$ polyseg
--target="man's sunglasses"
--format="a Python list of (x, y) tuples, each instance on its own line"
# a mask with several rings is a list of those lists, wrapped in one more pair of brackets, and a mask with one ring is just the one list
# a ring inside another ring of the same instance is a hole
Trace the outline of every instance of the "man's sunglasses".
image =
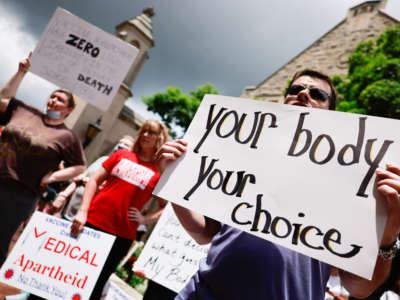
[(308, 88), (304, 86), (300, 85), (292, 85), (286, 89), (286, 95), (288, 94), (292, 95), (296, 95), (303, 90), (308, 89), (310, 95), (313, 99), (321, 101), (325, 101), (329, 99), (329, 94), (323, 90), (318, 88)]

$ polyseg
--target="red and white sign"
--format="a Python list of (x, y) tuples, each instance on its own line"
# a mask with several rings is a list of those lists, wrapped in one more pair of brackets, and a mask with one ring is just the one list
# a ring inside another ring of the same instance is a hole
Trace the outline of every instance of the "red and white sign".
[(110, 250), (115, 238), (114, 236), (88, 228), (84, 229), (78, 237), (74, 237), (69, 234), (71, 222), (53, 217), (36, 211), (18, 240), (15, 246), (0, 270), (0, 281), (47, 299), (67, 299), (80, 300), (88, 299)]

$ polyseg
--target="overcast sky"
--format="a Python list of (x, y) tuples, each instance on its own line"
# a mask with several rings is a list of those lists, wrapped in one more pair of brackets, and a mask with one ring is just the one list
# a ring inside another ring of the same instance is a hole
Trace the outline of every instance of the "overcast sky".
[[(132, 89), (133, 95), (132, 104), (144, 117), (150, 117), (140, 100), (140, 96), (150, 96), (157, 92), (163, 91), (170, 85), (181, 87), (185, 93), (207, 82), (211, 82), (223, 95), (240, 96), (247, 85), (256, 85), (344, 19), (349, 8), (362, 2), (353, 0), (206, 0), (124, 0), (0, 0), (0, 46), (2, 50), (0, 56), (0, 85), (1, 87), (16, 70), (19, 61), (34, 49), (41, 35), (57, 6), (61, 7), (112, 34), (115, 34), (115, 26), (142, 13), (143, 8), (153, 4), (156, 15), (152, 18), (154, 46), (149, 52), (150, 58), (143, 68)], [(19, 98), (42, 108), (54, 86), (30, 73), (25, 79), (18, 94)], [(387, 9), (388, 13), (400, 19), (400, 0), (388, 0)]]

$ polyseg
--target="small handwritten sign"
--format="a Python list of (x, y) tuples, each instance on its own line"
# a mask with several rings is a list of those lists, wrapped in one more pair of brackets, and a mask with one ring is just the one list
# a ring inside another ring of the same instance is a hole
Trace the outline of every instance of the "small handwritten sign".
[(0, 281), (47, 299), (66, 299), (81, 300), (88, 299), (113, 243), (115, 238), (111, 235), (85, 227), (82, 233), (77, 237), (73, 237), (69, 234), (71, 222), (56, 218), (36, 211), (0, 270)]
[(66, 88), (85, 100), (103, 110), (107, 110), (134, 60), (140, 51), (135, 47), (127, 43), (89, 23), (75, 16), (62, 8), (57, 8), (32, 55), (32, 64), (31, 71), (37, 75), (61, 87)]
[(207, 254), (209, 245), (202, 246), (198, 245), (186, 232), (179, 222), (170, 204), (168, 204), (145, 245), (145, 246), (134, 266), (134, 270), (141, 270), (145, 272), (146, 277), (178, 293), (198, 269), (200, 259), (204, 258)]
[(400, 122), (396, 120), (316, 109), (222, 96), (206, 95), (185, 136), (189, 146), (188, 151), (180, 161), (172, 164), (163, 175), (154, 191), (156, 195), (235, 227), (366, 278), (371, 277), (376, 261), (378, 249), (387, 216), (374, 190), (375, 170), (389, 162), (399, 162), (400, 142), (397, 132)]

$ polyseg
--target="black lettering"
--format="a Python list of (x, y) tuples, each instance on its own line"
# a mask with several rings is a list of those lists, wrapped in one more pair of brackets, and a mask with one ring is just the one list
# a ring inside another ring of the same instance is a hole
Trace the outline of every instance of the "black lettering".
[(308, 243), (307, 238), (307, 234), (313, 229), (317, 231), (316, 235), (320, 236), (324, 235), (323, 234), (320, 229), (314, 226), (307, 226), (301, 231), (300, 238), (301, 242), (306, 246), (313, 249), (317, 250), (321, 250), (325, 249), (321, 246), (314, 246)]
[(362, 182), (356, 195), (362, 197), (368, 197), (368, 195), (364, 193), (371, 179), (379, 165), (385, 154), (390, 145), (394, 142), (393, 141), (387, 140), (385, 140), (381, 148), (376, 156), (374, 160), (371, 160), (372, 154), (372, 147), (376, 139), (368, 139), (367, 142), (364, 156), (367, 163), (370, 167)]
[(260, 112), (255, 112), (255, 118), (254, 116), (253, 126), (249, 135), (245, 140), (241, 141), (240, 138), (240, 134), (242, 130), (243, 125), (246, 118), (247, 114), (242, 114), (242, 115), (239, 121), (238, 130), (236, 130), (235, 135), (235, 139), (238, 143), (243, 144), (247, 144), (252, 138), (255, 133), (257, 126), (259, 116)]
[(98, 86), (98, 91), (100, 91), (104, 86), (104, 84), (100, 82), (97, 82)]
[[(317, 164), (324, 164), (328, 162), (333, 156), (335, 152), (335, 146), (332, 139), (329, 135), (327, 135), (323, 134), (319, 136), (318, 137), (313, 144), (311, 148), (309, 153), (309, 157), (311, 161)], [(330, 149), (326, 157), (326, 158), (321, 161), (317, 161), (315, 157), (315, 154), (317, 150), (319, 145), (323, 138), (324, 138), (328, 141)]]
[(85, 49), (84, 47), (83, 52), (90, 54), (91, 54), (89, 50), (93, 48), (93, 43), (92, 45), (89, 41), (85, 46)]
[(80, 40), (77, 45), (77, 48), (81, 50), (83, 49), (83, 44), (87, 41), (84, 39), (80, 39)]
[[(272, 222), (271, 227), (271, 233), (275, 236), (279, 238), (285, 238), (290, 235), (291, 231), (292, 231), (292, 227), (289, 221), (286, 219), (282, 217), (275, 217)], [(278, 234), (277, 230), (278, 222), (282, 220), (284, 222), (287, 228), (287, 232), (285, 234), (281, 235)]]
[(265, 118), (268, 114), (271, 118), (271, 123), (269, 127), (270, 128), (277, 128), (276, 122), (276, 118), (277, 119), (275, 115), (271, 113), (265, 113), (263, 114), (262, 114), (254, 139), (251, 144), (250, 148), (257, 149), (257, 143), (261, 134), (264, 124)]
[(197, 189), (212, 170), (214, 165), (218, 160), (219, 159), (212, 159), (211, 163), (210, 164), (207, 168), (207, 170), (205, 170), (206, 160), (207, 160), (207, 156), (202, 156), (201, 159), (201, 163), (199, 173), (199, 175), (196, 183), (183, 198), (186, 200), (189, 200), (189, 198), (193, 193), (193, 192), (197, 190)]
[(229, 192), (228, 193), (227, 188), (229, 181), (229, 180), (234, 172), (232, 171), (227, 171), (227, 173), (225, 177), (222, 185), (222, 189), (223, 193), (228, 194), (226, 195), (231, 195), (235, 194), (240, 186), (243, 179), (244, 171), (241, 171), (237, 172), (237, 179), (235, 185), (232, 190), (233, 191)]
[(96, 47), (91, 51), (91, 55), (94, 59), (95, 58), (99, 55), (100, 51), (101, 50), (97, 47)]
[[(339, 253), (333, 250), (330, 243), (332, 242), (336, 243), (340, 245), (341, 243), (341, 236), (340, 232), (335, 229), (331, 229), (326, 232), (326, 233), (323, 240), (323, 245), (324, 243), (325, 248), (333, 254), (343, 258), (349, 258), (354, 256), (359, 253), (359, 252), (362, 247), (354, 244), (351, 244), (352, 250), (346, 253)], [(332, 236), (336, 233), (337, 238), (333, 240)]]
[[(299, 156), (305, 153), (308, 149), (311, 144), (312, 136), (312, 134), (310, 130), (302, 128), (304, 122), (305, 116), (309, 114), (308, 112), (304, 113), (301, 113), (299, 119), (299, 120), (293, 140), (288, 153), (289, 156)], [(303, 148), (299, 152), (295, 153), (299, 139), (300, 135), (304, 132), (306, 135), (306, 142)]]
[(69, 37), (72, 39), (67, 40), (66, 43), (67, 44), (71, 45), (75, 47), (77, 46), (77, 42), (79, 39), (79, 37), (75, 35), (71, 34), (69, 34)]
[[(238, 125), (238, 116), (236, 112), (237, 111), (230, 111), (226, 113), (219, 122), (216, 128), (216, 133), (218, 137), (222, 138), (226, 138), (230, 136), (237, 129)], [(221, 132), (221, 128), (227, 118), (231, 113), (234, 117), (234, 126), (233, 126), (231, 131), (230, 131), (224, 135)]]
[[(338, 155), (338, 161), (340, 165), (351, 165), (355, 163), (359, 163), (359, 160), (362, 147), (365, 133), (365, 122), (367, 118), (365, 117), (360, 117), (359, 120), (359, 130), (358, 134), (357, 143), (356, 145), (350, 144), (346, 144), (340, 151)], [(346, 153), (349, 149), (352, 150), (353, 154), (353, 159), (347, 162), (345, 162), (344, 157)]]
[(227, 108), (221, 108), (213, 120), (213, 113), (215, 105), (216, 104), (211, 104), (209, 112), (206, 127), (206, 131), (197, 145), (193, 151), (197, 154), (201, 146), (205, 140), (208, 136), (211, 130), (214, 126), (216, 122), (217, 122), (221, 115)]
[[(291, 224), (293, 225), (294, 229), (292, 239), (292, 244), (297, 245), (298, 243), (299, 237), (301, 230), (301, 228), (302, 224), (296, 223)], [(299, 217), (303, 217), (306, 215), (303, 213), (299, 213), (298, 215)]]
[(104, 88), (103, 94), (105, 94), (109, 95), (113, 88), (112, 86), (105, 85), (107, 86)]
[(255, 184), (256, 182), (256, 177), (252, 174), (246, 174), (241, 182), (237, 192), (236, 197), (241, 197), (244, 189), (247, 182), (248, 179), (250, 183)]
[(232, 212), (231, 217), (232, 221), (237, 224), (240, 225), (247, 225), (251, 224), (251, 221), (246, 221), (242, 222), (238, 220), (236, 216), (237, 212), (242, 206), (246, 206), (247, 208), (251, 208), (254, 206), (246, 202), (242, 202), (235, 206), (235, 207)]
[(267, 234), (271, 232), (269, 232), (269, 226), (270, 228), (272, 218), (270, 213), (266, 210), (262, 209), (262, 194), (258, 194), (257, 196), (256, 209), (252, 225), (250, 231), (258, 231), (258, 226), (260, 218), (261, 213), (265, 214), (266, 220), (262, 232)]
[[(223, 182), (223, 176), (222, 172), (218, 169), (215, 169), (210, 175), (207, 180), (207, 186), (211, 189), (215, 190), (221, 187), (221, 186)], [(217, 177), (218, 182), (217, 185), (212, 186), (213, 180), (218, 173), (218, 179)]]
[(84, 75), (83, 75), (79, 73), (78, 76), (78, 80), (80, 81), (84, 81), (85, 79)]

